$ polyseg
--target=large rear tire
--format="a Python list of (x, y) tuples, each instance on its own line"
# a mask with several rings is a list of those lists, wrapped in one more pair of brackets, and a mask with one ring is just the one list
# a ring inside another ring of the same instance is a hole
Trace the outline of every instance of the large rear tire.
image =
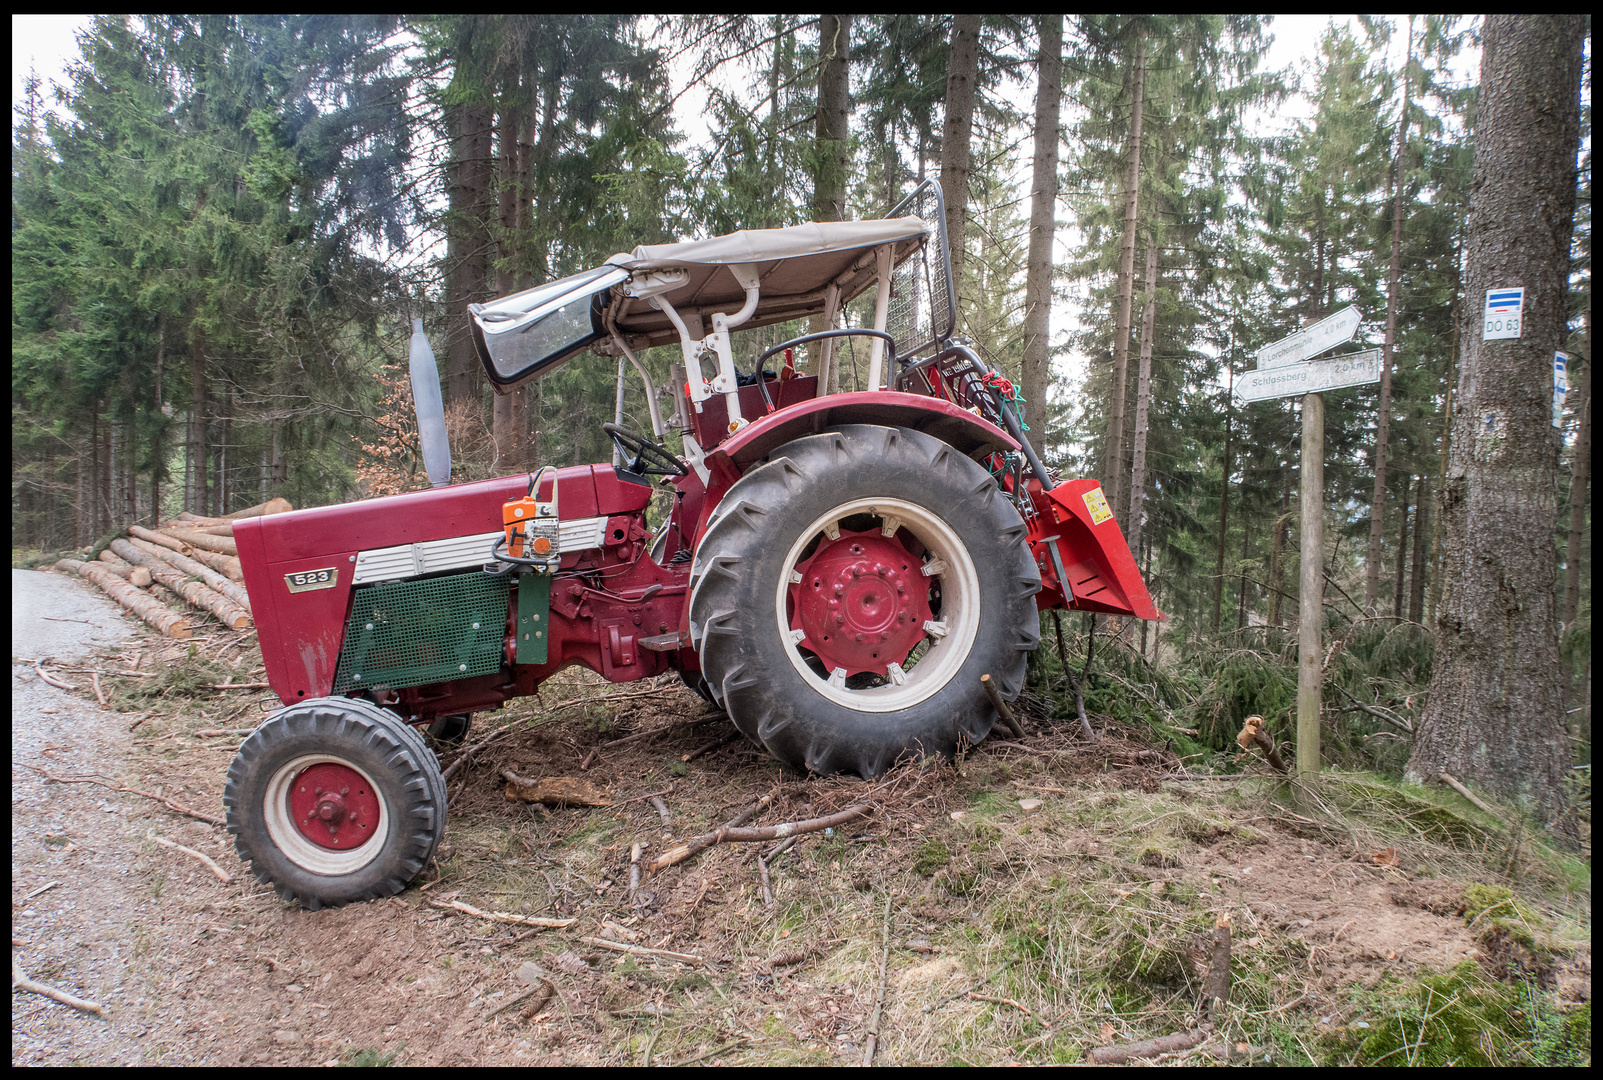
[(910, 429), (852, 425), (786, 444), (737, 482), (720, 502), (696, 555), (691, 577), (690, 630), (710, 689), (741, 731), (787, 763), (822, 775), (848, 771), (872, 778), (906, 757), (952, 755), (962, 740), (975, 744), (987, 735), (995, 718), (979, 679), (989, 673), (1009, 700), (1023, 688), (1026, 660), (1040, 637), (1033, 596), (1040, 588), (1039, 572), (1027, 545), (1027, 527), (986, 470), (945, 443)]
[(228, 772), (224, 794), (227, 828), (233, 834), (240, 859), (285, 899), (296, 899), (309, 910), (400, 893), (423, 870), (444, 834), (447, 795), (436, 757), (416, 730), (396, 715), (370, 702), (345, 698), (320, 698), (290, 706), (264, 723), (243, 743)]

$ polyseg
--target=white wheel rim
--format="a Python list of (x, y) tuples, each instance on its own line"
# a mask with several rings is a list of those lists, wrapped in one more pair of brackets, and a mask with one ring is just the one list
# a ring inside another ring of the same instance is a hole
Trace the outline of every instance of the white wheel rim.
[[(309, 872), (330, 876), (344, 875), (356, 872), (376, 859), (387, 842), (391, 816), (384, 793), (368, 773), (348, 760), (325, 754), (299, 757), (280, 767), (268, 783), (263, 806), (264, 822), (271, 841), (293, 862)], [(289, 800), (291, 788), (297, 776), (308, 768), (321, 763), (333, 763), (352, 770), (366, 781), (379, 805), (379, 820), (372, 837), (358, 847), (342, 850), (326, 848), (311, 841), (300, 831), (290, 811)]]
[[(800, 535), (787, 553), (777, 587), (775, 609), (778, 633), (791, 663), (810, 688), (832, 702), (854, 711), (884, 713), (906, 709), (935, 695), (956, 676), (970, 652), (978, 630), (981, 602), (977, 573), (965, 545), (946, 522), (923, 507), (899, 498), (864, 498), (846, 502), (817, 517)], [(807, 546), (830, 525), (847, 517), (864, 513), (897, 519), (926, 547), (926, 562), (943, 561), (947, 566), (936, 575), (941, 585), (941, 621), (946, 625), (945, 637), (933, 638), (929, 649), (905, 675), (905, 682), (866, 689), (848, 689), (816, 674), (792, 640), (788, 609), (790, 574)]]

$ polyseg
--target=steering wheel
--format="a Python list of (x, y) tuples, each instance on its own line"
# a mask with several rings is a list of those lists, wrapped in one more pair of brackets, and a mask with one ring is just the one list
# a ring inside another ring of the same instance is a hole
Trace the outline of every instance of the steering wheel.
[(602, 424), (603, 429), (622, 452), (625, 458), (623, 469), (638, 476), (685, 476), (690, 472), (683, 462), (660, 446), (631, 430), (615, 423), (607, 422)]

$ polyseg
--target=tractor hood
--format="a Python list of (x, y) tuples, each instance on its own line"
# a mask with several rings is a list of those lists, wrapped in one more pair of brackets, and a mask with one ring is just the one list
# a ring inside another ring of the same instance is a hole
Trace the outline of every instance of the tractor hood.
[(663, 296), (692, 328), (703, 325), (715, 310), (731, 313), (744, 304), (747, 294), (730, 267), (757, 275), (760, 300), (746, 328), (822, 314), (830, 286), (839, 288), (838, 304), (845, 305), (876, 281), (875, 248), (892, 243), (894, 265), (918, 251), (931, 236), (927, 222), (913, 216), (867, 221), (810, 223), (780, 229), (746, 230), (708, 239), (637, 247), (633, 252), (615, 254), (600, 267), (481, 305), (471, 305), (476, 346), (491, 378), (503, 386), (547, 373), (591, 345), (610, 353), (609, 324), (634, 348), (675, 343), (679, 337), (669, 318), (639, 293)]

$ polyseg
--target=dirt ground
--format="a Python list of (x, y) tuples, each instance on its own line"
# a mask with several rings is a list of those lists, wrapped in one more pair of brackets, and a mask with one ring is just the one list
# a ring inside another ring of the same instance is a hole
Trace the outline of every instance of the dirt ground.
[[(956, 763), (906, 767), (879, 781), (803, 778), (736, 738), (732, 726), (674, 678), (616, 688), (569, 672), (526, 702), (476, 719), (469, 745), (505, 727), (453, 781), (450, 830), (435, 865), (400, 897), (312, 913), (281, 901), (240, 864), (224, 831), (138, 795), (78, 780), (135, 788), (220, 818), (223, 777), (240, 734), (266, 716), (258, 692), (204, 688), (261, 678), (253, 637), (199, 633), (194, 648), (148, 634), (80, 581), (13, 570), (13, 958), (30, 976), (104, 1005), (104, 1018), (14, 990), (12, 1064), (859, 1064), (879, 1005), (877, 1065), (1075, 1061), (1087, 1047), (1184, 1030), (1195, 1022), (1209, 933), (1225, 918), (1233, 930), (1232, 1000), (1225, 1034), (1277, 1061), (1316, 1060), (1320, 1034), (1364, 1021), (1377, 987), (1481, 957), (1484, 941), (1462, 915), (1469, 866), (1444, 846), (1336, 826), (1272, 778), (1190, 781), (1170, 752), (1114, 734), (1091, 747), (1040, 721), (1023, 743), (986, 743)], [(864, 802), (872, 812), (773, 857), (765, 900), (762, 867), (774, 844), (720, 844), (629, 889), (631, 846), (644, 845), (646, 861), (766, 797), (757, 825), (812, 818)], [(1546, 978), (1568, 1002), (1590, 1000), (1590, 883), (1546, 884), (1543, 910), (1566, 957)], [(501, 770), (528, 777), (578, 776), (608, 792), (611, 807), (550, 810), (507, 800)], [(576, 919), (565, 931), (482, 920), (439, 906), (453, 900), (488, 911)], [(152, 835), (205, 852), (232, 877), (228, 884)], [(690, 963), (608, 949), (585, 938), (690, 955)], [(556, 992), (532, 1017), (520, 998), (547, 980)], [(97, 672), (110, 707), (98, 706), (90, 674)], [(33, 662), (55, 677), (75, 690), (46, 685)]]

